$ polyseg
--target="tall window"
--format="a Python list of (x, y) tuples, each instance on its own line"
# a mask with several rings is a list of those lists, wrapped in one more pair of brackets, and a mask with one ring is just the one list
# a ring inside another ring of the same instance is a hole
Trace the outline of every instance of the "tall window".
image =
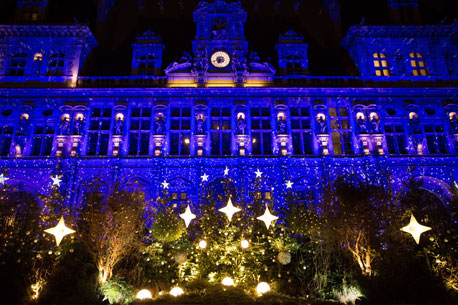
[(12, 55), (8, 71), (8, 74), (14, 76), (21, 76), (25, 74), (26, 60), (27, 54), (23, 53), (24, 52), (20, 52)]
[(378, 52), (373, 54), (373, 62), (376, 76), (390, 76), (390, 72), (387, 59), (385, 54), (383, 53)]
[(52, 150), (55, 131), (55, 128), (50, 126), (36, 126), (34, 130), (31, 155), (36, 156), (47, 156), (51, 155)]
[(290, 55), (285, 58), (286, 68), (286, 72), (289, 74), (300, 74), (302, 71), (302, 62), (304, 61), (303, 58), (300, 57), (295, 55)]
[(89, 142), (87, 155), (108, 155), (108, 147), (110, 131), (112, 108), (93, 108), (91, 112), (89, 129), (88, 136)]
[(171, 111), (171, 116), (170, 139), (170, 155), (190, 155), (190, 141), (191, 119), (191, 108), (187, 107), (180, 108), (175, 106)]
[(385, 132), (386, 140), (388, 148), (388, 152), (391, 154), (408, 154), (406, 147), (407, 147), (406, 142), (405, 134), (403, 125), (399, 124), (385, 124)]
[(252, 142), (252, 155), (272, 155), (272, 141), (271, 118), (271, 113), (269, 108), (264, 107), (262, 108), (251, 108), (251, 120)]
[(154, 66), (154, 64), (157, 59), (157, 58), (150, 54), (148, 54), (137, 58), (138, 62), (138, 66), (139, 72), (145, 73), (152, 72), (153, 72)]
[(313, 154), (313, 138), (312, 134), (310, 110), (309, 108), (301, 107), (302, 108), (297, 107), (293, 108), (290, 108), (291, 122), (292, 135), (293, 147), (293, 153), (296, 155), (308, 155)]
[(424, 57), (419, 53), (417, 52), (413, 52), (409, 54), (411, 67), (412, 67), (412, 72), (414, 76), (425, 76), (427, 75), (427, 71)]
[(8, 156), (10, 149), (12, 141), (14, 131), (14, 127), (12, 126), (0, 126), (0, 155), (3, 156)]
[(137, 107), (132, 109), (130, 119), (129, 142), (129, 147), (128, 154), (133, 156), (138, 155), (149, 155), (149, 149), (151, 126), (151, 121), (152, 109), (149, 107)]
[(341, 107), (338, 108), (333, 107), (329, 108), (329, 113), (331, 125), (331, 132), (334, 154), (353, 154), (352, 145), (352, 133), (350, 127), (349, 120), (349, 116), (347, 108)]
[(63, 75), (64, 73), (65, 58), (65, 54), (60, 52), (51, 55), (50, 58), (48, 65), (48, 74), (51, 75)]
[(428, 148), (430, 154), (447, 154), (448, 152), (446, 136), (444, 130), (443, 124), (436, 124), (430, 123), (432, 124), (424, 124), (424, 130), (426, 137)]
[(211, 155), (231, 155), (231, 142), (232, 138), (231, 131), (231, 108), (227, 107), (221, 108), (211, 108)]

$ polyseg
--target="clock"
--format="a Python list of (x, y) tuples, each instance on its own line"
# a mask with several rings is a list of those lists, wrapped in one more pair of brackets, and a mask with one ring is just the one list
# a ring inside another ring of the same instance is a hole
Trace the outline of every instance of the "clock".
[(227, 67), (230, 63), (231, 60), (229, 54), (223, 51), (217, 51), (211, 55), (211, 62), (214, 67), (219, 68), (223, 68)]

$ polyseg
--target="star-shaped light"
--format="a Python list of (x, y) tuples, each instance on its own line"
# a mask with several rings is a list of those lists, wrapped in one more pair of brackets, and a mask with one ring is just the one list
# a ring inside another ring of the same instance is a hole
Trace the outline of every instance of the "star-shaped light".
[(0, 184), (4, 185), (7, 180), (9, 180), (9, 178), (5, 177), (4, 174), (0, 174)]
[(418, 223), (416, 219), (412, 213), (411, 216), (410, 223), (406, 226), (400, 229), (401, 230), (408, 233), (412, 235), (415, 240), (418, 245), (419, 243), (421, 234), (427, 231), (431, 230), (431, 227), (424, 226)]
[(163, 188), (164, 189), (168, 189), (169, 185), (169, 183), (168, 183), (164, 180), (165, 181), (161, 183), (161, 184)]
[(196, 215), (192, 213), (190, 207), (188, 203), (186, 210), (185, 209), (185, 213), (179, 215), (185, 222), (186, 227), (188, 227), (191, 221), (196, 218)]
[(289, 180), (287, 181), (286, 182), (286, 188), (288, 189), (292, 189), (293, 183), (293, 182)]
[(261, 178), (263, 173), (264, 172), (261, 172), (258, 168), (256, 172), (255, 171), (256, 177), (257, 178)]
[(229, 222), (231, 221), (233, 214), (234, 214), (242, 210), (233, 206), (231, 198), (229, 198), (229, 200), (226, 206), (226, 207), (219, 209), (219, 211), (225, 213), (229, 220)]
[(207, 181), (208, 181), (209, 176), (205, 173), (204, 173), (202, 177), (201, 175), (202, 182)]
[(266, 204), (266, 209), (264, 214), (256, 219), (263, 221), (268, 229), (269, 229), (270, 226), (272, 221), (275, 221), (279, 218), (276, 216), (271, 214), (269, 209), (267, 205)]
[(65, 224), (63, 216), (62, 216), (58, 223), (55, 227), (47, 229), (44, 231), (47, 233), (54, 235), (56, 240), (56, 244), (58, 247), (64, 237), (69, 234), (75, 233), (75, 230), (73, 230), (65, 226)]
[(56, 174), (53, 178), (51, 175), (52, 182), (53, 180), (52, 184), (53, 186), (55, 185), (60, 186), (60, 182), (62, 181)]
[(226, 167), (224, 171), (224, 176), (227, 176), (229, 173), (229, 169), (226, 165)]

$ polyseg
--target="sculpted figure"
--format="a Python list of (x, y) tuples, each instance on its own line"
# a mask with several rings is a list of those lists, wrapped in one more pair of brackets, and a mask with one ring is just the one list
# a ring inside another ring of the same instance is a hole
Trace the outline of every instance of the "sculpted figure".
[(204, 116), (200, 115), (199, 116), (196, 123), (196, 131), (198, 135), (203, 135), (205, 133), (204, 130), (204, 122), (203, 117)]
[(319, 134), (326, 134), (327, 132), (327, 126), (326, 122), (323, 117), (324, 116), (320, 115), (317, 121), (318, 123), (319, 130)]
[(64, 116), (61, 120), (60, 122), (59, 131), (59, 135), (69, 135), (70, 124), (70, 120), (68, 116)]
[(362, 115), (360, 115), (357, 120), (357, 122), (359, 129), (359, 133), (362, 134), (366, 134), (367, 132), (367, 130), (366, 121), (364, 120)]
[(245, 135), (246, 133), (246, 124), (245, 119), (244, 119), (242, 114), (240, 114), (237, 120), (237, 134), (240, 135)]
[(458, 123), (457, 116), (458, 115), (454, 114), (450, 117), (450, 123), (452, 127), (453, 133), (456, 134), (458, 133)]
[(124, 123), (121, 117), (122, 116), (118, 116), (115, 122), (114, 135), (122, 135), (123, 127), (123, 123)]
[(376, 115), (372, 116), (370, 123), (371, 123), (372, 133), (376, 134), (380, 134), (380, 123)]
[(164, 125), (165, 127), (165, 121), (163, 116), (161, 115), (160, 115), (156, 117), (155, 122), (155, 135), (164, 135), (165, 130)]
[(280, 116), (278, 122), (278, 134), (286, 134), (286, 121), (283, 116)]

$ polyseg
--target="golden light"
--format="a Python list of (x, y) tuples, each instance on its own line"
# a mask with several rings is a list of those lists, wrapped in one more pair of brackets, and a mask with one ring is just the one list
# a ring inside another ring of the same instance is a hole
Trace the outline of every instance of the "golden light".
[(124, 121), (124, 114), (122, 113), (117, 113), (115, 118), (116, 120), (121, 119), (119, 120)]
[(140, 300), (151, 299), (152, 299), (152, 295), (150, 291), (146, 289), (144, 289), (140, 290), (136, 295), (136, 298)]
[(241, 242), (241, 246), (243, 249), (247, 249), (249, 247), (249, 243), (248, 240), (242, 240)]
[(258, 295), (261, 296), (261, 295), (266, 293), (270, 291), (271, 289), (269, 284), (265, 282), (260, 282), (257, 286), (256, 290)]
[(45, 232), (54, 235), (56, 240), (56, 244), (58, 247), (62, 240), (65, 236), (70, 234), (75, 233), (75, 231), (65, 226), (65, 224), (63, 216), (62, 216), (58, 223), (55, 227), (48, 229), (45, 230)]
[(265, 213), (261, 216), (256, 218), (259, 220), (263, 221), (268, 229), (270, 228), (271, 222), (275, 221), (279, 218), (278, 217), (271, 214), (269, 209), (267, 205), (266, 206)]
[(409, 119), (418, 118), (418, 115), (414, 112), (410, 112), (409, 115)]
[(188, 227), (191, 221), (196, 218), (196, 215), (192, 213), (191, 209), (190, 208), (189, 203), (185, 211), (186, 212), (179, 215), (185, 222), (186, 227)]
[(229, 200), (226, 206), (226, 207), (219, 209), (219, 211), (225, 213), (229, 220), (229, 222), (231, 221), (233, 214), (234, 214), (241, 211), (241, 209), (234, 207), (232, 203), (231, 198), (229, 198)]
[(201, 240), (199, 243), (199, 247), (202, 249), (205, 249), (207, 246), (207, 242), (205, 240)]
[(421, 234), (427, 231), (431, 230), (431, 227), (424, 226), (418, 223), (413, 214), (411, 214), (411, 216), (410, 223), (406, 226), (400, 229), (400, 230), (408, 233), (412, 235), (415, 240), (418, 245), (420, 241)]
[(178, 287), (175, 287), (171, 289), (169, 293), (173, 296), (176, 297), (184, 294), (184, 290), (183, 292), (182, 288)]
[(225, 277), (222, 281), (222, 285), (227, 286), (233, 286), (235, 285), (233, 279), (229, 277)]
[(189, 144), (190, 142), (189, 138), (185, 138), (184, 141), (185, 144)]
[(83, 120), (84, 119), (84, 115), (82, 113), (78, 113), (78, 115), (77, 113), (75, 117), (76, 119), (77, 120)]

